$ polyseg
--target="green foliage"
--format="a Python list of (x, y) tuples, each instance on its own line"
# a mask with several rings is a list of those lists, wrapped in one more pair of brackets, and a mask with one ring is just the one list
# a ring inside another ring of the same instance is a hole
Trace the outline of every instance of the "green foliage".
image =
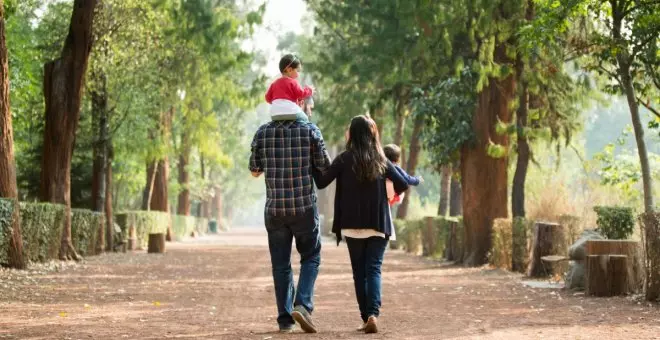
[(469, 68), (464, 68), (458, 76), (445, 79), (425, 90), (421, 89), (415, 89), (413, 103), (416, 113), (424, 116), (426, 125), (423, 131), (423, 137), (427, 148), (431, 153), (433, 160), (438, 164), (448, 164), (457, 159), (459, 151), (462, 145), (473, 142), (475, 137), (472, 126), (472, 117), (476, 108), (476, 76)]
[(16, 201), (11, 199), (0, 198), (0, 264), (6, 264), (8, 261), (8, 253), (9, 241), (11, 234), (12, 230), (11, 225), (13, 221), (13, 216), (14, 210), (16, 206)]
[(593, 208), (597, 215), (597, 230), (608, 239), (628, 239), (633, 233), (635, 225), (635, 219), (632, 208), (628, 207), (602, 206), (597, 206)]
[(171, 222), (171, 215), (165, 212), (149, 211), (132, 211), (120, 213), (115, 215), (115, 221), (120, 227), (123, 239), (127, 239), (131, 228), (134, 230), (137, 240), (136, 244), (144, 248), (147, 246), (148, 236), (151, 233), (166, 233), (168, 227)]
[(193, 232), (199, 235), (207, 234), (209, 227), (209, 220), (205, 218), (200, 218), (192, 216), (172, 215), (172, 230), (174, 234), (176, 240), (181, 240), (187, 237), (190, 237)]
[(65, 207), (62, 205), (46, 203), (34, 203), (20, 202), (21, 228), (24, 254), (29, 261), (38, 262), (42, 262), (57, 258), (60, 247), (61, 237), (64, 221)]
[(71, 232), (72, 242), (75, 248), (81, 255), (86, 256), (96, 255), (100, 253), (99, 250), (104, 249), (105, 245), (101, 245), (99, 237), (100, 235), (104, 235), (105, 215), (101, 213), (83, 209), (71, 209)]

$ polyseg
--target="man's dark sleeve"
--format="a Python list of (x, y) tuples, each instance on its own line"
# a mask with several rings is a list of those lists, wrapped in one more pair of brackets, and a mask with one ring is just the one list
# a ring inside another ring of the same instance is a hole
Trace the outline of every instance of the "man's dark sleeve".
[(256, 133), (251, 144), (251, 154), (249, 160), (249, 171), (256, 173), (263, 172), (263, 170), (259, 146), (260, 146), (260, 140), (263, 132), (260, 128)]
[(315, 125), (311, 130), (312, 148), (312, 163), (314, 170), (319, 171), (325, 171), (331, 164), (331, 160), (326, 148), (324, 142), (321, 132)]

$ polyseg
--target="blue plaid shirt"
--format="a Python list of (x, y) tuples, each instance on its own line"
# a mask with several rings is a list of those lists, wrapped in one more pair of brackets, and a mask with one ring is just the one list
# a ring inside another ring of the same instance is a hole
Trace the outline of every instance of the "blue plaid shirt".
[(251, 172), (263, 172), (265, 176), (267, 195), (265, 210), (270, 216), (289, 216), (300, 215), (311, 209), (316, 203), (316, 196), (313, 185), (312, 168), (322, 171), (329, 167), (331, 162), (320, 131), (314, 124), (294, 121), (273, 121), (261, 126), (256, 133), (251, 144), (251, 154), (249, 162), (249, 168)]

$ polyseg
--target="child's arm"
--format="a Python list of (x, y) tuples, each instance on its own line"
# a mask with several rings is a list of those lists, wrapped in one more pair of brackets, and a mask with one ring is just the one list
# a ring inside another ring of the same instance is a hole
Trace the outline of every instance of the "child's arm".
[(408, 184), (408, 185), (417, 186), (419, 185), (421, 181), (421, 177), (419, 177), (411, 176), (398, 166), (395, 166), (396, 171), (405, 179)]
[(289, 85), (290, 86), (290, 90), (293, 94), (297, 101), (301, 100), (305, 98), (310, 97), (313, 95), (313, 88), (308, 86), (307, 85), (304, 89), (300, 87), (296, 80), (292, 80)]
[(272, 91), (273, 85), (271, 84), (268, 89), (265, 95), (265, 99), (268, 104), (272, 104), (273, 98), (272, 98), (273, 96)]

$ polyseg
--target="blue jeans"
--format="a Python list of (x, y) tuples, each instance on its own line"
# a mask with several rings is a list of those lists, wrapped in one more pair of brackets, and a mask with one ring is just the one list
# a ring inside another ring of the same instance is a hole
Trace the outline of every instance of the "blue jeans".
[(347, 237), (346, 241), (348, 248), (350, 257), (357, 300), (362, 320), (366, 322), (369, 316), (379, 316), (379, 311), (381, 304), (381, 268), (386, 247), (388, 242), (385, 238), (379, 237), (371, 237), (364, 239), (351, 238)]
[[(268, 234), (269, 248), (270, 252), (278, 313), (277, 321), (281, 328), (293, 325), (294, 321), (291, 315), (294, 306), (302, 306), (312, 313), (313, 307), (314, 284), (319, 272), (321, 244), (319, 219), (316, 207), (298, 216), (275, 216), (265, 215), (265, 223)], [(297, 289), (295, 291), (291, 263), (292, 241), (295, 237), (297, 251), (301, 258), (301, 266)]]

